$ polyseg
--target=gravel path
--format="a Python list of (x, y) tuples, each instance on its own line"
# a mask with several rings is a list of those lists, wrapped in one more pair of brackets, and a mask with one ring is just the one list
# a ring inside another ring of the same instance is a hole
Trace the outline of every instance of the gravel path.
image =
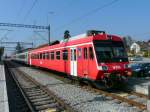
[(96, 93), (91, 93), (80, 88), (74, 85), (68, 84), (65, 83), (55, 78), (49, 76), (44, 73), (41, 72), (31, 68), (27, 67), (19, 67), (19, 69), (27, 73), (33, 78), (42, 84), (46, 86), (47, 86), (47, 88), (54, 92), (57, 96), (65, 100), (65, 102), (71, 105), (76, 110), (80, 112), (139, 112), (139, 110), (137, 108), (129, 106), (129, 105), (125, 103), (121, 103), (108, 97), (105, 97), (101, 95), (97, 95)]

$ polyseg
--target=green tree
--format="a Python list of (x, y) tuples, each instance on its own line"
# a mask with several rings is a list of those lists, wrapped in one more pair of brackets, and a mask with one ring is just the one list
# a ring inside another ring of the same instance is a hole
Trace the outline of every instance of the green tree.
[(21, 45), (18, 41), (16, 48), (16, 53), (18, 53), (22, 52), (23, 48), (23, 46), (21, 46)]

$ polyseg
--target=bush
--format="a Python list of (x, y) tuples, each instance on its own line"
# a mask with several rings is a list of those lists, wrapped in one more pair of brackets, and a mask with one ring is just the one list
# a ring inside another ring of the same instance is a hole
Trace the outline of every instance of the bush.
[(148, 57), (149, 55), (148, 51), (145, 51), (144, 53), (144, 57)]

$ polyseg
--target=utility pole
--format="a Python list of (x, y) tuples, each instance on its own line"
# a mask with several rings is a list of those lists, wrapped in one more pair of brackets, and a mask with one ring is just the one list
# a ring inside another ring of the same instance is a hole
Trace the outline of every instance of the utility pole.
[(48, 26), (48, 43), (50, 46), (50, 23)]
[(51, 37), (50, 39), (51, 35), (50, 37), (51, 34), (50, 29), (51, 29), (49, 20), (49, 16), (51, 13), (51, 15), (55, 13), (53, 11), (49, 11), (51, 12), (48, 12), (47, 16), (47, 20), (48, 28), (47, 26), (48, 32), (48, 45), (50, 45), (50, 43)]

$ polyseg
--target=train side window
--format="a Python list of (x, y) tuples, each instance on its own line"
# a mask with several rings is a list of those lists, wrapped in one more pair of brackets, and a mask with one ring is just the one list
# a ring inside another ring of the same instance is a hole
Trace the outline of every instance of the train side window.
[(37, 59), (37, 54), (35, 54), (35, 59)]
[(42, 59), (42, 53), (40, 53), (40, 59)]
[(63, 50), (62, 54), (63, 56), (62, 55), (63, 60), (68, 60), (68, 50)]
[(35, 60), (37, 56), (35, 53)]
[(84, 59), (87, 59), (88, 55), (87, 57), (87, 48), (84, 48)]
[(51, 60), (51, 52), (49, 52), (49, 60)]
[(37, 59), (39, 59), (39, 54), (37, 54)]
[(38, 59), (40, 59), (40, 52), (38, 55)]
[(32, 59), (34, 59), (34, 54), (32, 54)]
[(42, 58), (46, 59), (46, 53), (43, 53), (44, 57)]
[(45, 53), (41, 54), (43, 55), (43, 59), (45, 59)]
[(51, 52), (51, 60), (54, 60), (54, 52)]
[(71, 54), (70, 52), (71, 57), (71, 61), (73, 61), (73, 54), (72, 56), (73, 50), (71, 48)]
[(89, 58), (92, 59), (94, 58), (94, 56), (93, 52), (92, 47), (89, 47)]
[(39, 59), (39, 54), (37, 54), (37, 59)]
[(74, 49), (74, 61), (76, 61), (76, 49)]
[(60, 51), (56, 51), (56, 59), (59, 60), (60, 60)]
[(47, 59), (47, 52), (45, 52), (45, 59)]
[(46, 52), (46, 59), (49, 59), (49, 52)]

